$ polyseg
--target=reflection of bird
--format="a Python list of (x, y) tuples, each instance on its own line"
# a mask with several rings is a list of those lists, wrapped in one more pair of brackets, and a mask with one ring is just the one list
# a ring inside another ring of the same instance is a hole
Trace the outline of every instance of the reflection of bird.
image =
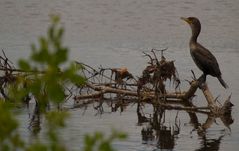
[(192, 30), (192, 35), (190, 41), (190, 52), (193, 59), (198, 68), (203, 71), (203, 77), (204, 81), (206, 80), (206, 76), (209, 75), (216, 77), (217, 77), (220, 82), (224, 88), (228, 88), (227, 84), (224, 81), (221, 76), (221, 72), (217, 61), (214, 55), (207, 49), (198, 43), (197, 42), (197, 38), (201, 30), (201, 26), (200, 22), (197, 18), (193, 17), (184, 18), (182, 17), (181, 19), (187, 22), (190, 26)]

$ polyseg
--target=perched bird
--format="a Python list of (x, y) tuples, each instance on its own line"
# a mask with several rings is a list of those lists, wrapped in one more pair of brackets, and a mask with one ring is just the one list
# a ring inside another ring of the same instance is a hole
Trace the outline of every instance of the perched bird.
[(224, 81), (221, 76), (221, 72), (217, 61), (214, 55), (207, 49), (197, 42), (197, 39), (200, 33), (201, 29), (201, 25), (199, 20), (195, 17), (189, 17), (187, 18), (181, 17), (181, 19), (187, 22), (190, 26), (192, 31), (192, 35), (189, 44), (190, 48), (190, 52), (193, 59), (198, 68), (202, 71), (203, 71), (203, 77), (204, 83), (206, 80), (206, 76), (209, 75), (214, 76), (212, 77), (217, 77), (221, 84), (224, 88), (228, 88), (228, 86)]

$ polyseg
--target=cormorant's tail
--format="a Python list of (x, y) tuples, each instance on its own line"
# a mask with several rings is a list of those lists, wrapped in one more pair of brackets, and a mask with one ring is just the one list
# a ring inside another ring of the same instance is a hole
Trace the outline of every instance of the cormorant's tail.
[(222, 76), (218, 77), (217, 77), (223, 87), (226, 89), (228, 88), (228, 86), (225, 82), (221, 77)]

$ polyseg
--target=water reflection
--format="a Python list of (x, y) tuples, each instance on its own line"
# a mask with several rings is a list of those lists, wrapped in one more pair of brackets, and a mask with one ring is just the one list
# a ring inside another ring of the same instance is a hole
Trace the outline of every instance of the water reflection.
[(201, 139), (200, 145), (201, 144), (200, 148), (195, 150), (196, 151), (218, 151), (220, 147), (220, 145), (222, 138), (226, 135), (221, 135), (219, 138), (215, 139), (209, 139), (204, 135)]
[[(169, 125), (169, 127), (166, 123), (167, 119), (165, 119), (165, 111), (167, 110), (160, 108), (156, 108), (152, 114), (152, 116), (146, 117), (143, 113), (139, 105), (137, 109), (138, 123), (140, 125), (147, 124), (147, 126), (143, 127), (142, 128), (141, 132), (142, 140), (143, 144), (152, 144), (159, 149), (162, 149), (173, 150), (175, 147), (176, 142), (179, 137), (180, 131), (181, 126), (178, 117), (178, 113), (175, 117), (174, 123)], [(211, 114), (207, 114), (207, 118), (204, 122), (200, 123), (197, 114), (194, 112), (187, 112), (190, 118), (190, 123), (193, 128), (192, 132), (196, 131), (198, 136), (200, 140), (200, 148), (195, 150), (198, 151), (204, 151), (206, 150), (215, 151), (219, 150), (221, 141), (222, 139), (225, 135), (225, 133), (219, 135), (219, 137), (215, 139), (207, 138), (207, 131), (213, 124), (217, 118)], [(224, 125), (230, 129), (230, 127), (229, 127), (233, 122), (233, 120), (231, 114), (231, 110), (228, 110), (228, 112), (217, 119), (221, 119)]]
[(180, 132), (180, 128), (178, 124), (176, 118), (174, 125), (168, 126), (165, 125), (165, 119), (164, 112), (165, 114), (165, 109), (159, 108), (154, 109), (154, 111), (153, 116), (148, 118), (143, 115), (140, 111), (139, 108), (140, 108), (139, 105), (137, 111), (138, 118), (138, 122), (141, 126), (141, 124), (147, 122), (148, 124), (147, 126), (142, 128), (141, 133), (143, 143), (145, 144), (153, 142), (156, 142), (156, 147), (162, 149), (168, 149), (170, 150), (174, 148), (175, 144), (175, 140)]
[(33, 104), (31, 104), (35, 107), (33, 107), (33, 111), (31, 112), (30, 112), (29, 116), (30, 120), (29, 125), (28, 127), (31, 132), (34, 137), (35, 135), (36, 137), (37, 133), (38, 135), (41, 129), (41, 116), (39, 108), (39, 103), (38, 105), (37, 101)]
[[(175, 122), (175, 125), (169, 127), (165, 126), (163, 122), (161, 121), (164, 113), (164, 110), (159, 110), (161, 111), (157, 111), (152, 115), (154, 116), (150, 119), (149, 124), (146, 128), (142, 128), (141, 132), (142, 138), (143, 143), (147, 144), (149, 142), (156, 142), (156, 147), (162, 149), (168, 149), (170, 150), (174, 148), (175, 144), (175, 139), (178, 137), (175, 137), (179, 134), (180, 130), (179, 127)], [(138, 115), (140, 115), (139, 113)]]

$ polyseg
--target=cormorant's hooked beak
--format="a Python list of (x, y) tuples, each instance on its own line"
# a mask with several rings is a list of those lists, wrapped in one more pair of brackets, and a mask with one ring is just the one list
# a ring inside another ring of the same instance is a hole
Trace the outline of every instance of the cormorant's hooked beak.
[(189, 24), (191, 24), (191, 22), (188, 18), (182, 17), (180, 18)]

